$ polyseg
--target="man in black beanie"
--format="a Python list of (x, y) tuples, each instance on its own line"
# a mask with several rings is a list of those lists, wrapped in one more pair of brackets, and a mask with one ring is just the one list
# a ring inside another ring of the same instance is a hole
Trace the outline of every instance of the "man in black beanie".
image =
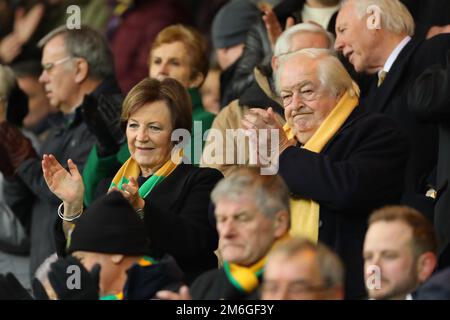
[[(182, 278), (182, 274), (172, 257), (166, 256), (159, 261), (147, 256), (149, 242), (144, 225), (126, 199), (118, 192), (111, 192), (94, 202), (75, 223), (69, 233), (67, 244), (67, 253), (72, 256), (60, 259), (51, 265), (48, 277), (49, 282), (59, 299), (95, 299), (99, 297), (102, 300), (139, 300), (152, 298), (156, 292), (162, 288), (177, 289)], [(73, 288), (69, 288), (68, 284), (74, 279), (74, 265), (80, 269), (80, 285), (76, 286), (76, 281), (73, 281)], [(46, 298), (41, 289), (34, 286), (36, 298)]]

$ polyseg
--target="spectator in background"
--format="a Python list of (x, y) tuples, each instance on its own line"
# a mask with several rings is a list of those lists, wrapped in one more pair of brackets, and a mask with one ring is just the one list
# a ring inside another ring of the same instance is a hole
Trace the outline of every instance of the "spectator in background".
[(335, 18), (338, 10), (340, 0), (284, 0), (272, 9), (267, 6), (262, 7), (263, 17), (258, 19), (249, 32), (245, 44), (244, 52), (235, 69), (226, 101), (222, 101), (224, 106), (234, 99), (239, 98), (244, 91), (254, 80), (254, 76), (253, 71), (255, 66), (269, 63), (273, 54), (273, 48), (278, 37), (283, 30), (296, 23), (312, 21), (319, 24), (330, 32), (334, 33)]
[(299, 238), (295, 238), (276, 247), (268, 256), (266, 265), (264, 271), (264, 277), (261, 296), (262, 300), (342, 300), (344, 297), (344, 268), (340, 258), (324, 245), (319, 243), (315, 244), (308, 240)]
[(56, 107), (51, 106), (46, 94), (44, 85), (39, 82), (39, 77), (42, 71), (39, 58), (37, 57), (31, 57), (28, 59), (21, 60), (16, 60), (11, 66), (16, 77), (19, 88), (28, 96), (28, 112), (23, 121), (23, 126), (37, 136), (42, 143), (46, 138), (52, 121), (58, 121), (59, 114)]
[(439, 126), (439, 146), (437, 168), (437, 177), (436, 186), (431, 189), (431, 195), (434, 200), (434, 225), (437, 233), (439, 253), (439, 259), (438, 268), (450, 267), (450, 187), (448, 186), (450, 179), (450, 69), (450, 50), (447, 54), (447, 63), (445, 67), (436, 65), (431, 67), (418, 77), (408, 94), (408, 103), (411, 110), (416, 116), (422, 120), (434, 123)]
[[(17, 277), (24, 287), (30, 288), (29, 265), (30, 261), (29, 256), (30, 243), (29, 242), (29, 232), (31, 220), (29, 216), (30, 205), (15, 206), (11, 207), (5, 202), (4, 195), (4, 176), (0, 171), (0, 274), (12, 273)], [(13, 71), (7, 66), (0, 65), (0, 123), (7, 120), (15, 126), (20, 127), (27, 110), (27, 100), (25, 95), (21, 93), (17, 86)], [(9, 156), (4, 149), (0, 146), (0, 161), (3, 168), (5, 160)], [(0, 131), (0, 140), (8, 139)], [(22, 131), (23, 133), (30, 137), (29, 133)], [(16, 147), (21, 147), (17, 143)], [(36, 143), (35, 148), (39, 147)]]
[(213, 114), (217, 115), (220, 110), (220, 80), (221, 70), (218, 65), (215, 64), (209, 68), (207, 76), (204, 83), (200, 89), (200, 91), (202, 98), (202, 103), (205, 110)]
[(114, 59), (117, 77), (122, 93), (126, 94), (137, 83), (148, 75), (147, 71), (148, 59), (151, 47), (155, 38), (160, 31), (167, 26), (179, 22), (186, 22), (182, 12), (173, 0), (162, 1), (156, 0), (134, 0), (130, 1), (120, 0), (116, 0), (113, 14), (108, 24), (107, 31), (107, 35)]
[(232, 85), (231, 81), (234, 75), (235, 70), (239, 60), (244, 50), (247, 34), (250, 29), (256, 22), (260, 16), (260, 12), (257, 6), (249, 0), (231, 0), (218, 11), (213, 21), (211, 31), (212, 42), (217, 58), (218, 63), (222, 71), (220, 79), (221, 107), (225, 106), (231, 101), (229, 97), (229, 91)]
[(276, 175), (269, 176), (260, 174), (257, 169), (238, 169), (228, 177), (221, 180), (212, 191), (211, 198), (215, 206), (215, 213), (217, 230), (219, 234), (219, 251), (224, 261), (223, 267), (203, 273), (192, 284), (189, 290), (184, 286), (178, 293), (165, 291), (157, 294), (158, 298), (173, 300), (187, 299), (206, 300), (219, 300), (254, 299), (258, 297), (264, 267), (267, 255), (271, 249), (288, 238), (289, 222), (289, 197), (287, 187), (281, 178)]
[(413, 299), (412, 294), (420, 284), (425, 282), (431, 275), (436, 267), (437, 259), (436, 255), (437, 247), (435, 233), (431, 224), (421, 213), (414, 209), (404, 206), (388, 206), (373, 212), (368, 221), (368, 229), (365, 237), (363, 253), (364, 259), (366, 285), (370, 299), (392, 299), (409, 300)]
[[(43, 71), (40, 77), (51, 105), (58, 108), (64, 115), (64, 119), (53, 125), (40, 150), (39, 154), (52, 153), (60, 161), (64, 163), (71, 159), (83, 166), (96, 138), (88, 131), (82, 112), (86, 112), (84, 101), (119, 92), (115, 82), (112, 56), (105, 40), (100, 34), (87, 26), (83, 26), (80, 30), (70, 30), (63, 27), (54, 30), (41, 40), (40, 44), (43, 49), (42, 58)], [(29, 142), (10, 122), (1, 122), (1, 128), (3, 138), (0, 143), (8, 156), (4, 164), (0, 169), (9, 178), (4, 189), (6, 201), (10, 207), (32, 204), (32, 209), (27, 213), (31, 218), (31, 274), (51, 254), (56, 250), (54, 240), (54, 226), (57, 215), (58, 200), (47, 187), (42, 172), (41, 161)]]

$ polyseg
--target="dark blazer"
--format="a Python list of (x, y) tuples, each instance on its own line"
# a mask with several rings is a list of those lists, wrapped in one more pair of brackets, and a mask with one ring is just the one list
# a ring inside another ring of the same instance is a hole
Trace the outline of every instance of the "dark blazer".
[(405, 179), (405, 202), (415, 193), (425, 194), (425, 181), (437, 162), (437, 129), (435, 125), (425, 123), (418, 120), (409, 110), (407, 106), (407, 94), (410, 89), (413, 80), (430, 65), (437, 63), (443, 64), (445, 60), (445, 53), (450, 47), (450, 35), (440, 35), (426, 41), (418, 37), (411, 40), (400, 53), (382, 84), (378, 89), (375, 80), (361, 103), (368, 112), (382, 113), (396, 120), (399, 124), (408, 134), (410, 149)]
[(368, 217), (373, 210), (384, 205), (398, 203), (401, 195), (408, 149), (406, 136), (392, 120), (382, 115), (374, 115), (365, 113), (357, 107), (340, 129), (319, 154), (297, 147), (289, 147), (280, 156), (279, 172), (286, 182), (292, 196), (311, 199), (319, 203), (320, 207), (319, 240), (327, 245), (339, 255), (343, 261), (346, 269), (346, 297), (351, 299), (364, 298), (366, 294), (363, 277), (363, 263), (362, 252)]
[(439, 242), (439, 268), (450, 266), (450, 193), (448, 185), (450, 180), (450, 50), (447, 57), (447, 64), (446, 68), (439, 66), (434, 66), (428, 69), (417, 79), (408, 96), (408, 103), (412, 111), (421, 119), (439, 124), (439, 153), (437, 167), (437, 178), (434, 217), (434, 223)]

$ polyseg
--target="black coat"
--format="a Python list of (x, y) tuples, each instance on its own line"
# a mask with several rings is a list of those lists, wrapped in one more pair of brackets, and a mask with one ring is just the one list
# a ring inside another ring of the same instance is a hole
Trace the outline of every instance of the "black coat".
[(210, 200), (210, 194), (217, 183), (223, 176), (218, 170), (210, 168), (200, 168), (186, 164), (180, 164), (173, 172), (152, 190), (145, 200), (145, 220), (150, 240), (151, 256), (158, 257), (166, 253), (174, 257), (186, 276), (186, 280), (189, 284), (199, 275), (209, 269), (217, 268), (217, 258), (214, 252), (217, 248), (218, 238), (216, 229), (209, 222), (208, 211)]
[(366, 295), (363, 277), (363, 265), (362, 252), (368, 217), (373, 210), (384, 205), (398, 203), (402, 192), (405, 164), (408, 149), (406, 136), (392, 120), (382, 115), (372, 115), (363, 112), (357, 107), (336, 134), (328, 143), (319, 154), (297, 147), (289, 147), (280, 156), (279, 173), (284, 179), (292, 195), (316, 201), (320, 206), (319, 240), (327, 245), (339, 255), (343, 261), (346, 269), (346, 297), (351, 299), (362, 298)]
[(362, 104), (368, 112), (381, 113), (387, 115), (396, 120), (401, 127), (408, 133), (410, 148), (404, 187), (405, 191), (404, 198), (405, 203), (413, 205), (415, 194), (425, 194), (425, 181), (436, 164), (437, 158), (437, 144), (438, 138), (436, 125), (428, 124), (416, 119), (407, 106), (407, 94), (411, 89), (411, 85), (418, 75), (431, 65), (437, 63), (444, 64), (446, 51), (450, 48), (450, 35), (441, 35), (426, 41), (420, 38), (413, 38), (400, 53), (381, 86), (378, 89), (374, 80)]
[[(190, 288), (190, 294), (193, 300), (254, 300), (258, 299), (259, 292), (258, 287), (250, 293), (246, 293), (239, 290), (230, 282), (223, 268), (221, 269), (211, 270), (198, 277), (193, 283)], [(262, 274), (259, 279), (261, 282), (262, 278)]]
[[(31, 205), (32, 209), (28, 212), (31, 217), (30, 258), (31, 276), (44, 260), (55, 251), (53, 228), (57, 217), (57, 208), (61, 202), (49, 189), (43, 177), (41, 159), (37, 158), (24, 161), (17, 170), (16, 177), (5, 182), (5, 200), (12, 209), (22, 205)], [(96, 139), (88, 130), (81, 113), (82, 104), (73, 115), (60, 119), (58, 123), (54, 123), (41, 147), (40, 154), (54, 154), (56, 158), (64, 167), (68, 159), (72, 159), (81, 172), (90, 151)], [(90, 94), (97, 98), (101, 95), (116, 94), (120, 92), (114, 79), (108, 77)]]
[(447, 59), (447, 64), (446, 68), (439, 66), (434, 66), (423, 73), (416, 81), (409, 95), (409, 105), (414, 113), (419, 117), (424, 120), (439, 124), (439, 151), (437, 167), (437, 176), (436, 193), (434, 216), (434, 223), (439, 242), (439, 253), (440, 255), (439, 268), (450, 266), (450, 193), (448, 185), (450, 180), (450, 50)]

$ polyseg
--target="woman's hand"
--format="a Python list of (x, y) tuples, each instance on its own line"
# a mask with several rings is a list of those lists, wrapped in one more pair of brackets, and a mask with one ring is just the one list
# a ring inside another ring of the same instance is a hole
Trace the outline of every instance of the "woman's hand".
[(67, 160), (69, 171), (64, 168), (56, 159), (53, 155), (43, 155), (42, 165), (43, 173), (46, 182), (49, 188), (56, 196), (67, 204), (81, 203), (82, 205), (85, 188), (80, 174), (76, 166), (71, 159)]
[(140, 197), (139, 190), (139, 186), (135, 178), (131, 177), (130, 176), (129, 183), (127, 184), (122, 184), (122, 189), (124, 190), (121, 190), (116, 187), (111, 188), (109, 191), (119, 191), (129, 202), (134, 209), (134, 210), (143, 209), (145, 205), (145, 200)]

